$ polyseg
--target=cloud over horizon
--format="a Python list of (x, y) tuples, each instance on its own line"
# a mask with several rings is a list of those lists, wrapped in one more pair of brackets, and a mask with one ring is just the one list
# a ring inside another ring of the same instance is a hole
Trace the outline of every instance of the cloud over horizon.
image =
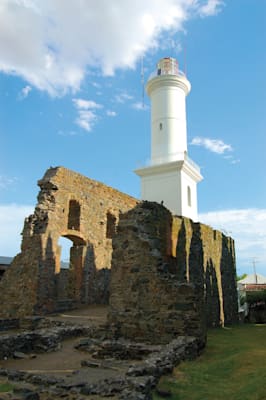
[(119, 68), (133, 68), (140, 56), (149, 50), (157, 48), (162, 33), (166, 32), (170, 34), (182, 30), (185, 22), (191, 18), (216, 15), (220, 10), (223, 4), (222, 0), (155, 0), (135, 1), (127, 0), (112, 2), (108, 0), (100, 0), (96, 3), (92, 0), (70, 0), (66, 2), (62, 0), (2, 0), (0, 4), (0, 72), (20, 76), (31, 85), (52, 95), (64, 94), (67, 90), (77, 91), (86, 74), (98, 68), (103, 75), (111, 75)]
[(0, 256), (8, 256), (12, 257), (16, 255), (20, 250), (21, 238), (21, 233), (23, 229), (24, 219), (28, 216), (33, 212), (34, 208), (33, 206), (14, 204), (0, 204), (0, 225), (5, 228), (0, 231)]
[(243, 272), (252, 273), (252, 266), (251, 261), (255, 256), (258, 261), (258, 272), (266, 276), (266, 209), (249, 208), (247, 209), (238, 209), (214, 211), (199, 214), (199, 220), (204, 223), (224, 232), (227, 236), (231, 236), (235, 241), (237, 261), (237, 268)]

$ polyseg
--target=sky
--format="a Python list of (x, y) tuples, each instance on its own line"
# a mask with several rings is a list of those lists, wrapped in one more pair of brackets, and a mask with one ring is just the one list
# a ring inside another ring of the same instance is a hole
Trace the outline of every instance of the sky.
[(146, 163), (150, 156), (150, 103), (144, 89), (145, 84), (160, 58), (169, 56), (177, 58), (181, 69), (185, 72), (192, 86), (187, 102), (188, 155), (200, 166), (204, 180), (198, 184), (198, 205), (200, 221), (222, 231), (235, 239), (238, 274), (252, 273), (255, 264), (256, 272), (266, 276), (266, 159), (265, 155), (266, 141), (266, 0), (78, 0), (0, 0), (0, 256), (13, 256), (19, 252), (24, 218), (33, 213), (39, 190), (37, 182), (50, 166), (63, 166), (106, 184), (140, 199), (140, 179), (133, 171)]

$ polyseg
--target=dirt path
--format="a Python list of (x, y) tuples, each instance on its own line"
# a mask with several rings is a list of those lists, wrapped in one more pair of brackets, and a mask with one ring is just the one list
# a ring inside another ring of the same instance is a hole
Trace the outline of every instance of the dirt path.
[(15, 369), (32, 372), (37, 374), (50, 372), (48, 373), (70, 373), (77, 369), (81, 367), (81, 360), (86, 359), (86, 354), (74, 349), (75, 344), (76, 344), (80, 341), (80, 337), (75, 339), (69, 339), (64, 341), (60, 350), (54, 352), (39, 354), (36, 355), (36, 358), (26, 359), (16, 359), (0, 360), (0, 367), (10, 369)]
[[(123, 371), (123, 366), (110, 368), (95, 368), (81, 367), (81, 360), (93, 360), (88, 353), (76, 350), (75, 345), (83, 338), (79, 337), (72, 339), (68, 339), (62, 342), (62, 346), (58, 351), (47, 353), (37, 354), (35, 358), (19, 359), (9, 359), (0, 361), (0, 367), (3, 368), (28, 372), (35, 374), (43, 374), (49, 376), (63, 377), (70, 382), (83, 382), (92, 383), (104, 378), (115, 377), (119, 371)], [(47, 317), (50, 319), (78, 324), (95, 325), (100, 325), (106, 323), (107, 307), (103, 306), (88, 306), (81, 309)]]
[(52, 320), (56, 320), (78, 324), (87, 324), (91, 323), (94, 325), (100, 325), (105, 323), (107, 319), (107, 314), (108, 306), (95, 305), (93, 306), (85, 306), (77, 310), (69, 311), (59, 314), (47, 317)]

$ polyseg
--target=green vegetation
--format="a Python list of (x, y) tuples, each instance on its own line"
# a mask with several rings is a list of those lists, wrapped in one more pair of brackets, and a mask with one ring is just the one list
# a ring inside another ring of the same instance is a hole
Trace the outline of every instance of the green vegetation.
[(14, 386), (7, 382), (0, 382), (0, 393), (9, 392), (13, 390)]
[(258, 291), (246, 291), (246, 301), (250, 304), (251, 304), (262, 301), (266, 302), (266, 290), (262, 290)]
[[(164, 377), (160, 380), (158, 387), (163, 390), (170, 390), (172, 395), (169, 399), (178, 400), (222, 400), (226, 399), (235, 400), (266, 400), (266, 325), (242, 325), (231, 328), (215, 329), (210, 331), (208, 335), (208, 343), (204, 354), (195, 361), (185, 362), (179, 365), (174, 371), (172, 376)], [(163, 399), (154, 393), (153, 400)]]
[(237, 276), (237, 281), (241, 280), (247, 277), (247, 274), (245, 273), (239, 276)]

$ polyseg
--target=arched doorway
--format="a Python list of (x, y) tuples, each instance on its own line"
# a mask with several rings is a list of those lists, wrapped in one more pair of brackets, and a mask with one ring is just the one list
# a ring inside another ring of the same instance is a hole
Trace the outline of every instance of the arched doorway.
[(60, 310), (65, 310), (77, 307), (80, 303), (86, 303), (86, 294), (87, 290), (86, 288), (88, 281), (88, 265), (87, 260), (88, 246), (85, 240), (80, 236), (73, 233), (66, 232), (61, 235), (58, 241), (58, 250), (56, 266), (56, 288), (57, 308)]

